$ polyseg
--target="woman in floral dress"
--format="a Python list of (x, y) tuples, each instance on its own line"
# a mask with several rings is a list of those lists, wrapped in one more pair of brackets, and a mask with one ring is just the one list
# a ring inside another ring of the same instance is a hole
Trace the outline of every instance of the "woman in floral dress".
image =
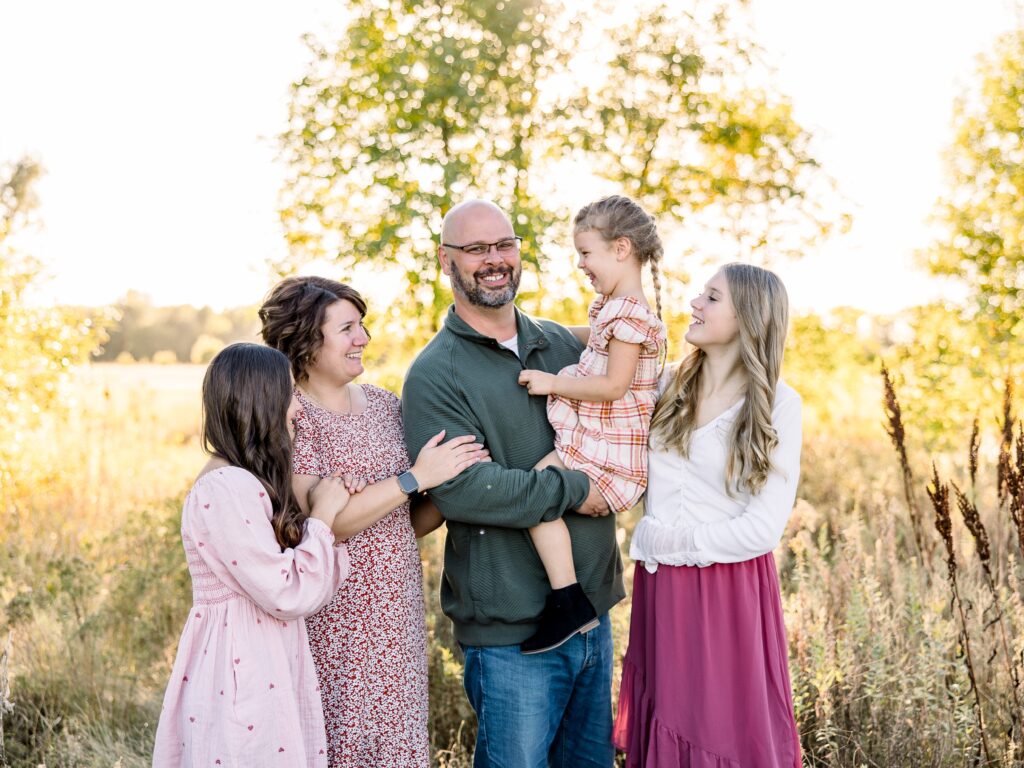
[(333, 768), (379, 766), (419, 768), (430, 764), (427, 724), (427, 661), (421, 566), (410, 514), (410, 494), (436, 486), (488, 455), (472, 436), (455, 437), (442, 444), (443, 432), (427, 444), (411, 467), (405, 446), (398, 397), (382, 388), (353, 382), (363, 372), (362, 353), (370, 338), (363, 324), (367, 306), (359, 294), (347, 285), (318, 277), (294, 277), (277, 284), (260, 311), (265, 342), (285, 353), (291, 361), (301, 412), (296, 416), (293, 467), (296, 492), (300, 499), (317, 479), (340, 471), (366, 480), (370, 485), (353, 497), (333, 533), (347, 542), (351, 571), (328, 605), (306, 621), (320, 685), (327, 733), (329, 765)]

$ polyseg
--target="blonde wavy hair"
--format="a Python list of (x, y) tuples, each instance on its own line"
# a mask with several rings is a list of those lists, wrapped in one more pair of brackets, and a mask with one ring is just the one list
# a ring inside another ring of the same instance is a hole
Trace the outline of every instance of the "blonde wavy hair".
[[(772, 271), (741, 263), (730, 263), (720, 269), (726, 279), (739, 326), (740, 357), (746, 373), (745, 397), (731, 432), (726, 470), (726, 491), (731, 495), (741, 488), (755, 495), (764, 485), (772, 466), (770, 456), (778, 442), (778, 435), (772, 424), (772, 411), (782, 363), (788, 324), (788, 297), (781, 280)], [(695, 426), (703, 363), (706, 355), (702, 349), (694, 348), (675, 368), (654, 412), (651, 427), (652, 444), (676, 451), (687, 458)]]

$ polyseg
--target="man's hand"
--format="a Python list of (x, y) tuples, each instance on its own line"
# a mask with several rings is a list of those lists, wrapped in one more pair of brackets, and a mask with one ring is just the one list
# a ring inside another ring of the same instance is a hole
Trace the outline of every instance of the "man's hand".
[(553, 391), (554, 382), (556, 375), (537, 370), (526, 369), (519, 373), (518, 384), (526, 386), (530, 395), (550, 395)]
[(595, 484), (591, 479), (589, 487), (590, 489), (587, 497), (577, 510), (578, 513), (594, 517), (607, 516), (610, 512), (609, 506)]

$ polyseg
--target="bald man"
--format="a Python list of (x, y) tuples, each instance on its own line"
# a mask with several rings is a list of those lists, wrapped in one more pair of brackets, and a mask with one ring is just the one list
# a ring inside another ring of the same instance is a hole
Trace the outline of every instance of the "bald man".
[[(465, 653), (464, 685), (480, 724), (473, 766), (608, 768), (614, 759), (611, 737), (612, 644), (608, 610), (625, 596), (614, 520), (600, 494), (584, 473), (551, 467), (539, 472), (531, 468), (553, 448), (554, 433), (547, 419), (545, 397), (531, 396), (518, 382), (519, 371), (529, 367), (554, 373), (578, 360), (583, 346), (566, 327), (524, 314), (513, 304), (521, 276), (520, 241), (508, 216), (492, 202), (472, 200), (453, 207), (444, 218), (438, 258), (455, 296), (444, 326), (413, 362), (403, 388), (403, 416), (410, 455), (415, 457), (429, 438), (444, 428), (449, 435), (473, 434), (488, 447), (493, 461), (472, 466), (429, 494), (448, 522), (440, 602)], [(561, 516), (569, 528), (578, 580), (601, 618), (597, 628), (575, 636), (557, 648), (537, 655), (522, 655), (518, 645), (533, 633), (551, 587), (526, 529)]]

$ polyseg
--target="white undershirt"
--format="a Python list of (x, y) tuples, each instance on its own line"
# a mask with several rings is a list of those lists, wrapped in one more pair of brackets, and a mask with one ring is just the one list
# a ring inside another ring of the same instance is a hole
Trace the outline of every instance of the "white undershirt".
[(630, 558), (644, 562), (648, 571), (655, 572), (657, 564), (701, 566), (749, 560), (772, 551), (779, 544), (794, 503), (800, 470), (802, 400), (795, 390), (779, 381), (771, 417), (780, 441), (771, 456), (773, 467), (763, 488), (755, 496), (737, 490), (731, 498), (725, 491), (725, 470), (730, 434), (740, 407), (738, 403), (692, 434), (688, 459), (673, 451), (653, 448), (649, 451), (649, 476), (644, 515), (634, 531), (630, 547)]
[(504, 341), (500, 341), (499, 344), (504, 347), (512, 351), (519, 357), (518, 342), (518, 333), (512, 337)]

